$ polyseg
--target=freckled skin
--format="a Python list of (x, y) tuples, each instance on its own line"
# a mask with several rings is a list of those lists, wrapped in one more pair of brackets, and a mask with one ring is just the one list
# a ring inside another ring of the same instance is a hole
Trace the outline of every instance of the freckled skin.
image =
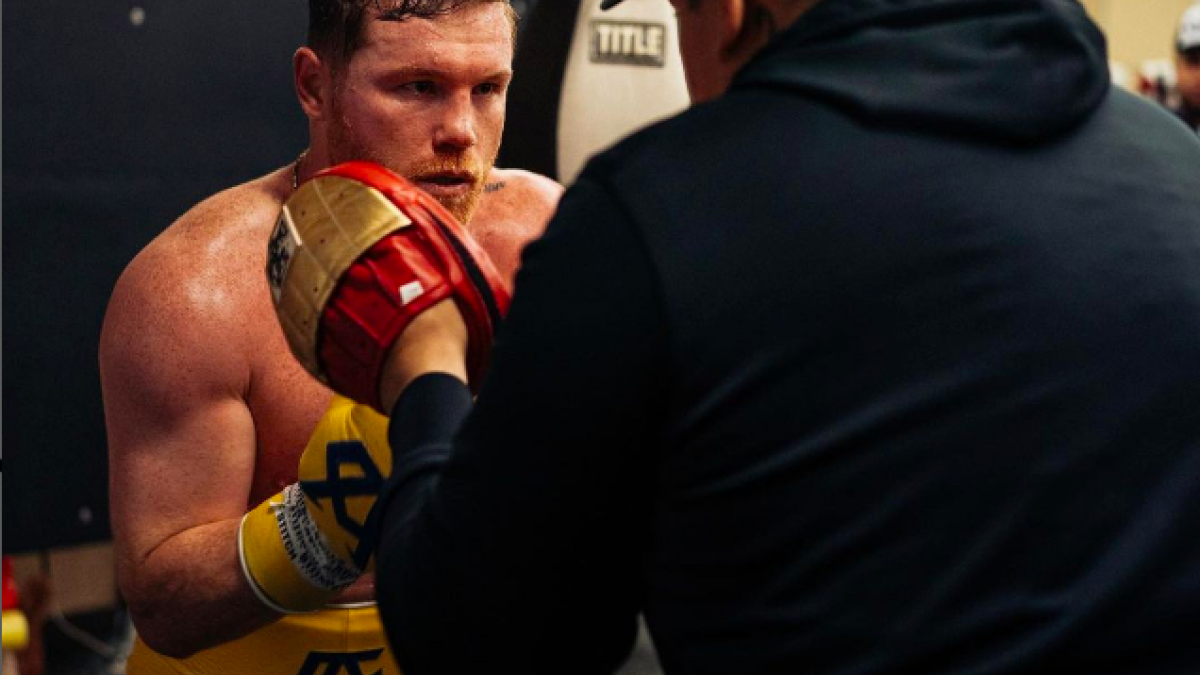
[[(110, 495), (119, 584), (141, 638), (157, 652), (180, 658), (247, 634), (280, 618), (253, 595), (240, 568), (236, 534), (243, 514), (297, 479), (298, 459), (332, 395), (292, 358), (273, 309), (265, 273), (267, 243), (283, 201), (292, 193), (293, 167), (289, 166), (204, 200), (162, 233), (131, 262), (114, 289), (101, 337), (100, 362), (110, 454)], [(553, 181), (524, 172), (490, 169), (503, 127), (506, 86), (511, 75), (512, 28), (500, 3), (480, 3), (431, 20), (369, 21), (362, 44), (345, 69), (335, 71), (309, 48), (298, 49), (292, 60), (298, 99), (310, 123), (310, 149), (297, 171), (302, 181), (323, 167), (350, 159), (373, 159), (412, 179), (441, 200), (460, 206), (467, 231), (476, 235), (502, 274), (512, 279), (524, 244), (542, 232), (562, 191)], [(471, 186), (481, 192), (483, 182), (505, 186), (472, 202), (461, 187), (446, 186), (444, 161), (470, 169)], [(338, 597), (340, 603), (373, 599), (373, 579), (366, 576)]]
[(511, 283), (519, 267), (521, 251), (526, 243), (540, 235), (552, 215), (563, 188), (552, 180), (540, 175), (524, 171), (493, 169), (487, 183), (496, 187), (491, 191), (485, 192), (477, 212), (467, 227), (472, 236), (487, 252), (490, 258)]
[[(163, 653), (182, 655), (244, 635), (276, 619), (250, 596), (237, 561), (236, 531), (243, 513), (297, 479), (297, 463), (308, 437), (330, 401), (331, 392), (307, 374), (291, 355), (276, 318), (265, 276), (266, 244), (283, 201), (291, 191), (290, 166), (210, 198), (188, 212), (144, 249), (125, 271), (113, 292), (101, 340), (100, 359), (110, 450), (112, 512), (120, 582), (146, 640)], [(467, 231), (477, 235), (503, 275), (512, 281), (523, 245), (542, 232), (562, 190), (551, 180), (521, 171), (492, 170), (488, 180), (506, 186), (484, 195)], [(337, 599), (343, 603), (373, 599), (373, 579), (364, 577)], [(197, 625), (195, 635), (181, 635), (188, 615), (224, 617), (215, 625)], [(154, 625), (169, 625), (171, 634), (155, 635)], [(190, 610), (183, 614), (172, 598)], [(196, 585), (207, 585), (197, 596)]]

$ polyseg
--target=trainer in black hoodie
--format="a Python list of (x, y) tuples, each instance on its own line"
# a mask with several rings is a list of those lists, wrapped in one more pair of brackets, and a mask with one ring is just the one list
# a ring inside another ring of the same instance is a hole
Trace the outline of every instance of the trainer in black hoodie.
[(545, 237), (529, 247), (490, 375), (473, 409), (465, 386), (446, 375), (420, 377), (403, 393), (392, 420), (396, 470), (382, 505), (378, 600), (400, 664), (408, 674), (506, 672), (572, 674), (609, 672), (630, 649), (636, 612), (643, 610), (667, 674), (800, 674), (1200, 673), (1200, 190), (1200, 141), (1162, 109), (1109, 87), (1104, 40), (1076, 2), (1065, 0), (824, 0), (775, 39), (740, 73), (728, 94), (636, 135), (593, 161), (567, 194)]

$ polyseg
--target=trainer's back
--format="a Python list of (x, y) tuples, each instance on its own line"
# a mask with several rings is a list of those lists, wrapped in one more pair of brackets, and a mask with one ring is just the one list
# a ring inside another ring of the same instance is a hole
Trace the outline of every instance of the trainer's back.
[[(1066, 2), (1012, 10), (1011, 36), (994, 16), (940, 16), (934, 2), (909, 23), (865, 24), (864, 38), (845, 37), (853, 10), (832, 2), (825, 15), (793, 28), (747, 69), (729, 94), (636, 137), (593, 163), (580, 179), (606, 186), (646, 243), (668, 324), (671, 378), (647, 572), (647, 618), (667, 672), (1184, 673), (1200, 668), (1193, 626), (1200, 625), (1200, 199), (1200, 142), (1164, 112), (1108, 86), (1088, 27), (1071, 24)], [(822, 42), (822, 20), (843, 30), (837, 39), (868, 51), (876, 39), (911, 77), (880, 82), (869, 68), (838, 70), (837, 43)], [(906, 61), (902, 48), (956, 29), (962, 42), (935, 56), (965, 59), (960, 80), (937, 79), (919, 53)], [(1038, 20), (1067, 26), (1060, 43), (1024, 47), (1020, 28)], [(1052, 68), (1025, 84), (1021, 70), (1007, 71), (1006, 55), (1035, 66), (1042, 47)], [(1012, 36), (1016, 51), (974, 39), (991, 28), (1000, 45)], [(645, 176), (679, 176), (670, 183), (647, 182)]]

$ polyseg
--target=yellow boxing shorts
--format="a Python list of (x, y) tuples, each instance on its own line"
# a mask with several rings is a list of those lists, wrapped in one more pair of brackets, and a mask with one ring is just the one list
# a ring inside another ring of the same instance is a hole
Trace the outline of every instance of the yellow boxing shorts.
[(349, 608), (331, 608), (311, 613), (290, 615), (249, 635), (183, 659), (174, 659), (158, 654), (137, 639), (126, 668), (127, 675), (400, 675), (387, 641), (377, 609), (373, 604)]

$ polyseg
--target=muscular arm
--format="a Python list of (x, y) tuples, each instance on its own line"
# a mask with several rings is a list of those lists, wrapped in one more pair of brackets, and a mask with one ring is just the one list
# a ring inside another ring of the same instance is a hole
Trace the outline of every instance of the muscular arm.
[(243, 395), (248, 381), (248, 366), (238, 345), (236, 296), (226, 282), (195, 276), (170, 253), (149, 251), (135, 260), (120, 280), (111, 299), (101, 337), (100, 361), (110, 459), (110, 493), (119, 583), (140, 635), (153, 649), (178, 658), (246, 634), (278, 618), (252, 595), (238, 564), (237, 529), (249, 496), (256, 446), (254, 427)]

